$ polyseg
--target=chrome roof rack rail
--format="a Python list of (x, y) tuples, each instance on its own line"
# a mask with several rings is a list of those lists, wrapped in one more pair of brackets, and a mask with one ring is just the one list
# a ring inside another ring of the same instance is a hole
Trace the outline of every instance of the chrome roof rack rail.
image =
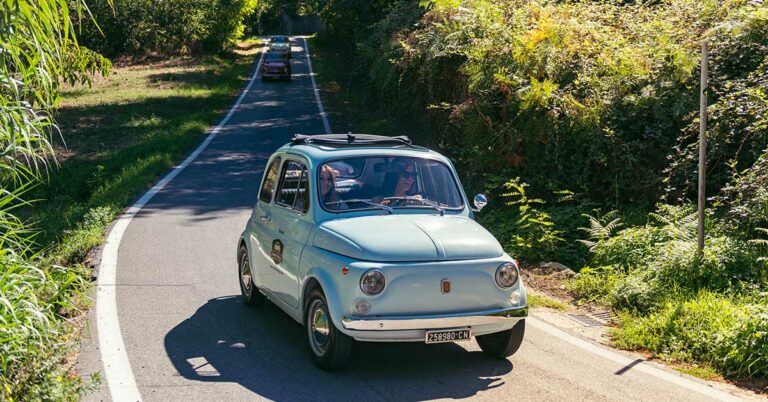
[(311, 135), (295, 134), (291, 141), (292, 145), (308, 144), (334, 146), (335, 145), (348, 146), (393, 145), (403, 145), (412, 147), (412, 141), (406, 136), (385, 136), (366, 134), (358, 134), (349, 133), (345, 134), (331, 134)]

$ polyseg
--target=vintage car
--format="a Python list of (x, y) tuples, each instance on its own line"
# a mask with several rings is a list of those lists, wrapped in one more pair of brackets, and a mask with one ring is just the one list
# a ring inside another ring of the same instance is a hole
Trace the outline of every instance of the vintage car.
[(270, 40), (269, 51), (271, 52), (280, 53), (284, 54), (287, 58), (291, 58), (291, 46), (289, 38), (286, 36), (281, 35), (277, 36), (272, 36)]
[(265, 54), (262, 66), (262, 81), (266, 81), (268, 79), (276, 78), (289, 81), (292, 79), (291, 66), (289, 59), (282, 53), (277, 53), (269, 51)]
[(316, 365), (328, 371), (343, 366), (349, 358), (353, 341), (378, 342), (408, 341), (434, 343), (470, 340), (473, 336), (485, 354), (502, 359), (514, 354), (522, 343), (527, 313), (526, 293), (516, 261), (504, 252), (498, 241), (472, 218), (488, 201), (479, 193), (471, 209), (451, 162), (439, 153), (413, 145), (407, 137), (332, 134), (309, 136), (297, 135), (269, 158), (254, 209), (238, 242), (238, 277), (244, 303), (256, 308), (268, 299), (303, 325), (309, 353)]

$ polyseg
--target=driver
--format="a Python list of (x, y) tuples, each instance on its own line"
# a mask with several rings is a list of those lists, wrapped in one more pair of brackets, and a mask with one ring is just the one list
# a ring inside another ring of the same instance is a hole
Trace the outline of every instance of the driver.
[(416, 199), (420, 199), (420, 195), (416, 195), (417, 190), (415, 185), (417, 174), (414, 163), (407, 163), (405, 164), (399, 164), (397, 170), (394, 175), (390, 174), (386, 176), (382, 188), (382, 192), (386, 197), (399, 198), (402, 199), (383, 199), (383, 197), (377, 197), (372, 201), (393, 207), (405, 205), (409, 202), (405, 197), (412, 197)]

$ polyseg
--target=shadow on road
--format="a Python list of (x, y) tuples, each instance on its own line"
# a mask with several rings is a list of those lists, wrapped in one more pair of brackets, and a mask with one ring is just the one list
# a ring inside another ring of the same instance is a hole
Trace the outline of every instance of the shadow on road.
[(210, 300), (196, 311), (194, 315), (177, 325), (165, 337), (165, 350), (179, 374), (187, 379), (196, 381), (237, 383), (261, 397), (277, 400), (317, 399), (324, 400), (362, 399), (371, 400), (420, 400), (440, 398), (465, 398), (505, 384), (499, 379), (513, 369), (509, 360), (489, 360), (479, 352), (469, 352), (455, 344), (426, 345), (422, 344), (387, 344), (357, 343), (348, 369), (332, 373), (324, 372), (313, 366), (305, 350), (302, 327), (272, 304), (255, 311), (246, 307), (237, 295)]

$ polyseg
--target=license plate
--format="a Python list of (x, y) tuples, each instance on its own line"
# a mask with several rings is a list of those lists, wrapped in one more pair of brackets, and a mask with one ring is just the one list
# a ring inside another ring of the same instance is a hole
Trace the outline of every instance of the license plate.
[(425, 341), (427, 344), (459, 341), (466, 340), (470, 339), (470, 331), (467, 327), (466, 329), (440, 330), (428, 330), (426, 333), (426, 337)]

